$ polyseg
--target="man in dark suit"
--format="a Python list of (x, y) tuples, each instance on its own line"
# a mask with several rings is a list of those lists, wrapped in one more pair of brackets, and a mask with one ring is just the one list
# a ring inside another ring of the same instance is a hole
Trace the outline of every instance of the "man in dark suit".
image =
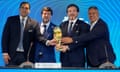
[[(34, 41), (37, 39), (41, 42), (48, 45), (52, 45), (53, 44), (54, 46), (54, 43), (51, 42), (54, 40), (48, 40), (43, 37), (40, 33), (39, 31), (39, 27), (38, 23), (31, 19), (28, 15), (30, 11), (30, 4), (27, 2), (22, 2), (20, 5), (19, 9), (20, 11), (20, 15), (8, 17), (3, 33), (2, 40), (2, 50), (5, 63), (5, 64), (10, 66), (11, 65), (19, 65), (23, 62), (26, 61), (28, 52), (30, 52), (29, 59), (32, 62), (34, 62)], [(31, 51), (30, 49), (31, 47)]]
[[(51, 8), (49, 7), (44, 7), (41, 12), (42, 17), (42, 21), (40, 25), (40, 31), (41, 33), (45, 38), (50, 40), (53, 39), (53, 30), (56, 25), (51, 22), (50, 21), (51, 17), (53, 14), (53, 12)], [(45, 44), (39, 43), (37, 40), (36, 42), (36, 46), (35, 44), (36, 48), (35, 57), (35, 62), (48, 62), (46, 63), (51, 62), (53, 62), (51, 63), (56, 62), (55, 57), (55, 53), (54, 49), (55, 51), (54, 46), (46, 46)]]
[[(74, 4), (71, 4), (67, 6), (67, 10), (66, 10), (69, 20), (62, 23), (61, 23), (60, 27), (62, 31), (62, 37), (66, 37), (68, 36), (70, 37), (79, 36), (83, 34), (88, 32), (89, 30), (89, 25), (82, 21), (77, 18), (79, 11), (79, 10), (78, 6)], [(80, 46), (77, 48), (72, 50), (72, 49), (66, 51), (66, 53), (63, 49), (61, 52), (60, 56), (60, 60), (62, 64), (62, 67), (84, 67), (85, 65), (85, 57), (84, 46)], [(67, 44), (62, 47), (69, 45), (71, 44)], [(76, 41), (75, 43), (77, 43)]]
[[(116, 58), (111, 44), (109, 38), (109, 33), (107, 25), (100, 17), (99, 19), (99, 15), (98, 8), (94, 6), (93, 6), (89, 8), (88, 11), (89, 18), (91, 22), (90, 32), (86, 34), (84, 34), (78, 37), (77, 36), (73, 38), (63, 38), (62, 42), (63, 41), (65, 43), (69, 43), (73, 42), (73, 45), (75, 45), (74, 48), (78, 46), (83, 44), (87, 44), (86, 50), (87, 60), (87, 64), (92, 67), (98, 67), (102, 64), (106, 62), (109, 62), (114, 63), (114, 62)], [(74, 44), (74, 41), (77, 41), (78, 43), (79, 44)]]

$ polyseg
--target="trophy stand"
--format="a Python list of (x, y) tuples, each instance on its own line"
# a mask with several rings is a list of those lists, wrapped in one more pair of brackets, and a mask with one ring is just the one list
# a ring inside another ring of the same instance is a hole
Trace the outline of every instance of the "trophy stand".
[(104, 48), (105, 48), (105, 53), (107, 58), (106, 62), (100, 65), (99, 68), (111, 69), (116, 68), (115, 65), (110, 62), (108, 58), (108, 54), (106, 44)]
[(20, 68), (34, 68), (34, 64), (33, 63), (29, 61), (29, 56), (33, 43), (32, 44), (31, 42), (30, 47), (28, 51), (27, 57), (27, 61), (22, 63), (22, 64), (19, 65)]

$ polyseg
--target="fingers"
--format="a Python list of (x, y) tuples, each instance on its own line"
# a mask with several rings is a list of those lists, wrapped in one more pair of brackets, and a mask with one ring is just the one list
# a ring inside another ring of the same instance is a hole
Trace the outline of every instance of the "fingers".
[(72, 38), (70, 37), (63, 37), (61, 41), (63, 44), (69, 44), (73, 42)]
[(64, 53), (68, 50), (68, 46), (64, 45), (56, 45), (56, 50), (60, 51)]
[(8, 64), (10, 59), (9, 55), (4, 55), (4, 60), (6, 64)]

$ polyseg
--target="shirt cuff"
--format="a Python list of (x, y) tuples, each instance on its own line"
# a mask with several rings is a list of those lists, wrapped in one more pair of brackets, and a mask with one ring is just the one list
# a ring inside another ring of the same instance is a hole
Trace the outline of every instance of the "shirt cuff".
[(49, 42), (51, 41), (47, 40), (45, 44), (47, 45), (45, 46), (49, 46)]
[(8, 55), (8, 53), (3, 53), (3, 55)]

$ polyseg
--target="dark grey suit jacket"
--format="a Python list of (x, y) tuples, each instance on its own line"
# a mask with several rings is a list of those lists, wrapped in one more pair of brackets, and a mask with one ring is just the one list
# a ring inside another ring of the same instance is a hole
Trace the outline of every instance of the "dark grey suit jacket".
[[(14, 58), (12, 57), (16, 54), (16, 50), (18, 46), (20, 39), (20, 30), (21, 32), (20, 28), (21, 30), (20, 25), (20, 19), (19, 15), (15, 16), (8, 17), (7, 21), (5, 25), (4, 32), (3, 30), (2, 43), (2, 52), (4, 53), (8, 53), (10, 56), (12, 60)], [(46, 39), (40, 34), (39, 29), (38, 23), (30, 18), (31, 17), (28, 17), (25, 27), (23, 37), (23, 42), (24, 54), (26, 58), (27, 56), (27, 54), (30, 47), (31, 42), (33, 42), (33, 46), (32, 47), (34, 46), (34, 42), (36, 38), (37, 39), (41, 42), (44, 43), (46, 42)], [(30, 53), (30, 61), (34, 62), (33, 61), (34, 57), (34, 49), (33, 47)]]

